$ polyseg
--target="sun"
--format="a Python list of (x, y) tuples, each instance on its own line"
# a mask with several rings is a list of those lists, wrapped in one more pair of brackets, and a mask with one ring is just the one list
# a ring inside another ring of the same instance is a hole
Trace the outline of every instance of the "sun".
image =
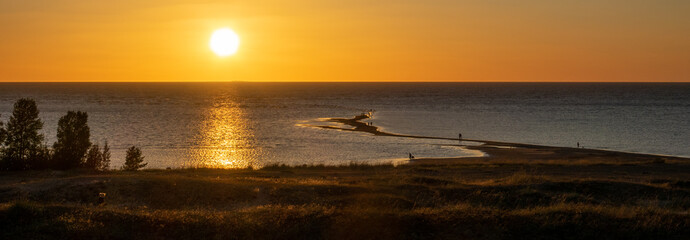
[(213, 32), (211, 36), (210, 43), (210, 49), (217, 55), (223, 57), (235, 54), (239, 47), (240, 40), (238, 35), (232, 30), (228, 28), (222, 28)]

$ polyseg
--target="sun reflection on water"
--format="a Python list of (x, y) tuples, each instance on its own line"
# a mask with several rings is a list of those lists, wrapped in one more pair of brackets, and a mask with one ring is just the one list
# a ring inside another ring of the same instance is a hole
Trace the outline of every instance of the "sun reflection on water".
[(193, 163), (194, 167), (221, 168), (237, 168), (260, 167), (256, 160), (258, 151), (252, 141), (254, 136), (248, 125), (246, 114), (239, 104), (233, 101), (219, 100), (214, 103), (213, 107), (206, 109), (204, 122), (202, 123), (200, 133), (197, 138), (200, 148), (192, 149)]

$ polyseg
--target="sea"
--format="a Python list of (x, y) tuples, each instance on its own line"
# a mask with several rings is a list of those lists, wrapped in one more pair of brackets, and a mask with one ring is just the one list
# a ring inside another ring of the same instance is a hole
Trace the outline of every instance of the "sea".
[(327, 129), (316, 127), (335, 124), (324, 120), (328, 118), (346, 118), (372, 111), (372, 118), (365, 121), (387, 132), (425, 136), (457, 138), (460, 133), (465, 138), (568, 147), (582, 146), (587, 148), (690, 157), (690, 83), (353, 83), (251, 83), (247, 82), (189, 83), (0, 83), (0, 121), (7, 122), (16, 99), (29, 98), (36, 100), (44, 126), (45, 143), (50, 146), (56, 141), (57, 121), (68, 111), (87, 111), (92, 143), (102, 145), (107, 141), (112, 151), (112, 169), (122, 166), (127, 147), (136, 146), (141, 148), (149, 168), (173, 168), (196, 167), (235, 168), (260, 167), (272, 164), (302, 165), (307, 164), (341, 165), (355, 163), (383, 163), (404, 164), (410, 152), (418, 158), (458, 157), (482, 156), (486, 153), (467, 149), (458, 141), (376, 136), (367, 133)]

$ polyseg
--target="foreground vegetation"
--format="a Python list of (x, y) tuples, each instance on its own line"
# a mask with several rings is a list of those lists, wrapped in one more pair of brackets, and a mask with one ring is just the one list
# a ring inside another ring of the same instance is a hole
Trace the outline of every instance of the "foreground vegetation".
[[(690, 234), (690, 167), (687, 163), (583, 164), (531, 164), (523, 162), (515, 164), (470, 161), (450, 164), (418, 164), (398, 166), (386, 165), (374, 166), (353, 164), (339, 167), (317, 166), (270, 166), (258, 170), (244, 169), (235, 170), (195, 169), (98, 172), (94, 171), (36, 171), (7, 173), (0, 177), (0, 239), (32, 239), (49, 238), (72, 239), (96, 238), (103, 239), (204, 239), (253, 238), (407, 239), (428, 238), (462, 239), (686, 239)], [(107, 193), (106, 206), (96, 205), (99, 191)]]

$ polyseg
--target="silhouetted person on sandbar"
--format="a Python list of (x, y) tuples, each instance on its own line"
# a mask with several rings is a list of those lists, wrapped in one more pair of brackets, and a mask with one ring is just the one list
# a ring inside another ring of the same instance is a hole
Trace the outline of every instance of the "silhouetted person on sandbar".
[(462, 139), (462, 135), (463, 134), (459, 133), (459, 139)]
[(409, 154), (409, 159), (412, 160), (414, 159), (414, 157), (410, 152)]
[(577, 142), (577, 148), (580, 148), (580, 144), (581, 143)]

